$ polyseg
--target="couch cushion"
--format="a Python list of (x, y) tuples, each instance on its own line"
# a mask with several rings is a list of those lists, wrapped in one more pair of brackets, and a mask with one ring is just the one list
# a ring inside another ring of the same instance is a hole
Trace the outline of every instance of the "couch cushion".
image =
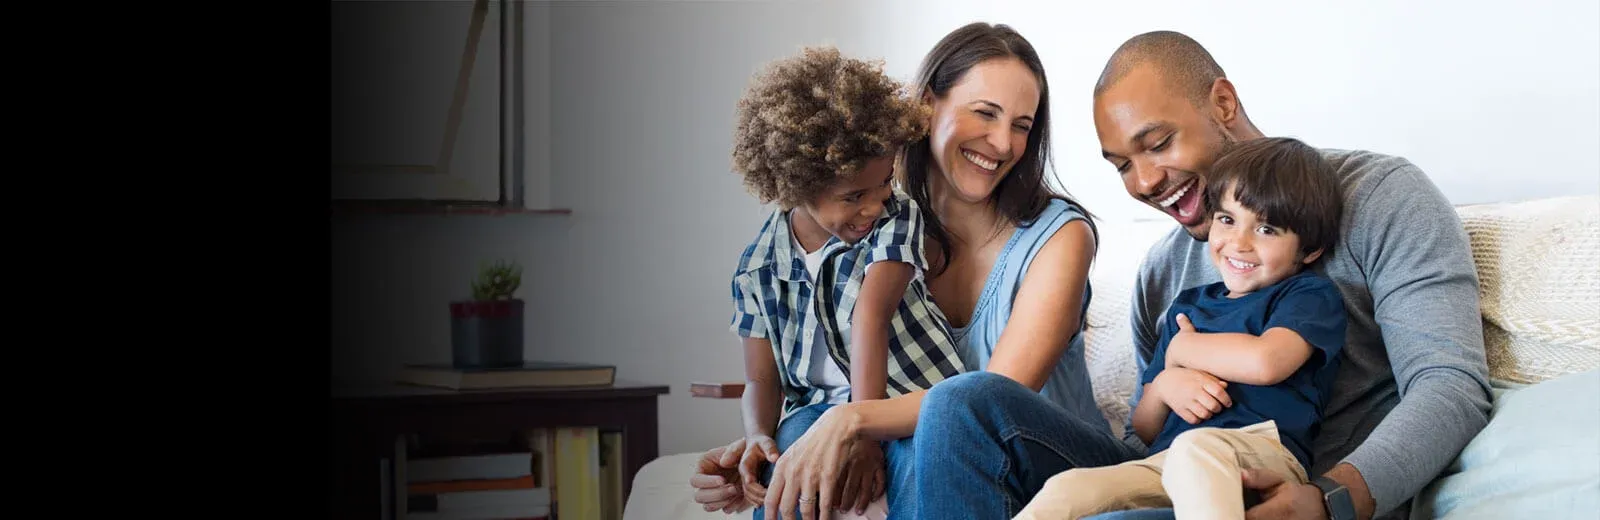
[(1517, 389), (1497, 389), (1489, 425), (1469, 443), (1440, 478), (1425, 488), (1413, 504), (1412, 517), (1453, 519), (1552, 518), (1593, 518), (1600, 509), (1600, 442), (1596, 442), (1596, 432), (1600, 432), (1600, 369), (1591, 369)]
[(1457, 209), (1470, 239), (1478, 275), (1486, 346), (1490, 375), (1497, 383), (1530, 384), (1600, 366), (1600, 268), (1600, 196), (1579, 196), (1466, 206)]

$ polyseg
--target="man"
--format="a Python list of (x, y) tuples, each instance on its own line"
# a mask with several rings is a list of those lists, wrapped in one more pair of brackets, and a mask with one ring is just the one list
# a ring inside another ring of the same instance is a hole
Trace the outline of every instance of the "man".
[[(1245, 486), (1260, 491), (1262, 501), (1248, 512), (1251, 518), (1322, 519), (1404, 517), (1412, 497), (1437, 476), (1486, 424), (1491, 403), (1479, 313), (1477, 280), (1466, 235), (1450, 203), (1420, 169), (1404, 159), (1370, 152), (1323, 149), (1323, 153), (1337, 168), (1347, 210), (1338, 247), (1319, 269), (1337, 282), (1350, 320), (1342, 367), (1326, 405), (1326, 420), (1314, 444), (1314, 476), (1326, 477), (1310, 485), (1287, 485), (1268, 475), (1245, 475)], [(1131, 316), (1138, 368), (1142, 373), (1155, 347), (1162, 316), (1175, 295), (1184, 289), (1219, 280), (1207, 261), (1206, 238), (1212, 218), (1202, 196), (1210, 163), (1228, 143), (1264, 136), (1247, 116), (1235, 87), (1201, 44), (1178, 32), (1160, 31), (1137, 35), (1115, 50), (1094, 89), (1094, 118), (1104, 157), (1116, 168), (1130, 196), (1171, 216), (1180, 225), (1152, 247), (1139, 271)], [(1130, 432), (1123, 441), (1143, 446)]]

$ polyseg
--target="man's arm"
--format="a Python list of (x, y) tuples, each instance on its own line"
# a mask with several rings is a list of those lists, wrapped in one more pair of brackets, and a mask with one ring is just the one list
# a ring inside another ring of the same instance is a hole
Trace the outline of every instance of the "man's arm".
[(850, 381), (852, 401), (886, 399), (888, 342), (891, 321), (915, 272), (912, 264), (893, 261), (870, 263), (861, 283), (861, 290), (851, 314), (853, 319), (850, 361)]
[(1386, 513), (1413, 496), (1442, 472), (1488, 421), (1490, 394), (1482, 335), (1477, 279), (1467, 235), (1452, 205), (1421, 171), (1408, 163), (1383, 177), (1354, 211), (1346, 240), (1359, 263), (1366, 269), (1374, 311), (1401, 399), (1361, 444), (1327, 475), (1351, 488), (1361, 519)]

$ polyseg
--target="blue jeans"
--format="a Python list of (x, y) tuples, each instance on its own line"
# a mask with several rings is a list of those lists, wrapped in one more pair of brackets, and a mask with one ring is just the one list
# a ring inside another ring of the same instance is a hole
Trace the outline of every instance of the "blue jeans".
[[(886, 507), (893, 510), (897, 497), (906, 496), (910, 488), (914, 483), (911, 478), (913, 459), (911, 455), (912, 437), (882, 443), (886, 463), (885, 474)], [(781, 454), (786, 452), (818, 419), (825, 411), (835, 405), (824, 403), (802, 408), (780, 422), (775, 439)], [(772, 476), (773, 464), (763, 462), (760, 481), (763, 486), (769, 486)], [(762, 520), (765, 514), (764, 505), (754, 509), (753, 516), (754, 520)], [(803, 518), (797, 510), (795, 518)]]
[[(1070, 468), (1109, 466), (1145, 456), (1143, 452), (1113, 437), (1103, 416), (1075, 417), (1037, 393), (1007, 377), (987, 372), (967, 372), (937, 384), (925, 395), (913, 441), (915, 464), (910, 492), (917, 498), (889, 507), (890, 519), (1011, 519), (1042, 487), (1049, 478)], [(1158, 518), (1171, 518), (1171, 510), (1143, 510), (1112, 513), (1093, 517), (1098, 520)]]

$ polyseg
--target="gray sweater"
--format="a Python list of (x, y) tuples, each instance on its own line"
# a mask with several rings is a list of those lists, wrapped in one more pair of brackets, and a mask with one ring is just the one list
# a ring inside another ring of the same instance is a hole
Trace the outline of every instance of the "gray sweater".
[[(1347, 341), (1321, 429), (1313, 447), (1314, 477), (1343, 461), (1360, 470), (1376, 502), (1376, 515), (1401, 517), (1409, 512), (1410, 499), (1447, 467), (1469, 441), (1488, 423), (1490, 391), (1481, 327), (1477, 278), (1467, 236), (1452, 205), (1418, 167), (1401, 158), (1368, 152), (1324, 149), (1324, 154), (1337, 168), (1346, 202), (1339, 246), (1316, 268), (1330, 277), (1342, 291), (1348, 316)], [(1162, 319), (1170, 302), (1183, 289), (1220, 281), (1204, 246), (1177, 227), (1153, 246), (1140, 268), (1133, 299), (1132, 322), (1137, 363), (1141, 373), (1155, 350)], [(1142, 447), (1129, 423), (1125, 440)]]

